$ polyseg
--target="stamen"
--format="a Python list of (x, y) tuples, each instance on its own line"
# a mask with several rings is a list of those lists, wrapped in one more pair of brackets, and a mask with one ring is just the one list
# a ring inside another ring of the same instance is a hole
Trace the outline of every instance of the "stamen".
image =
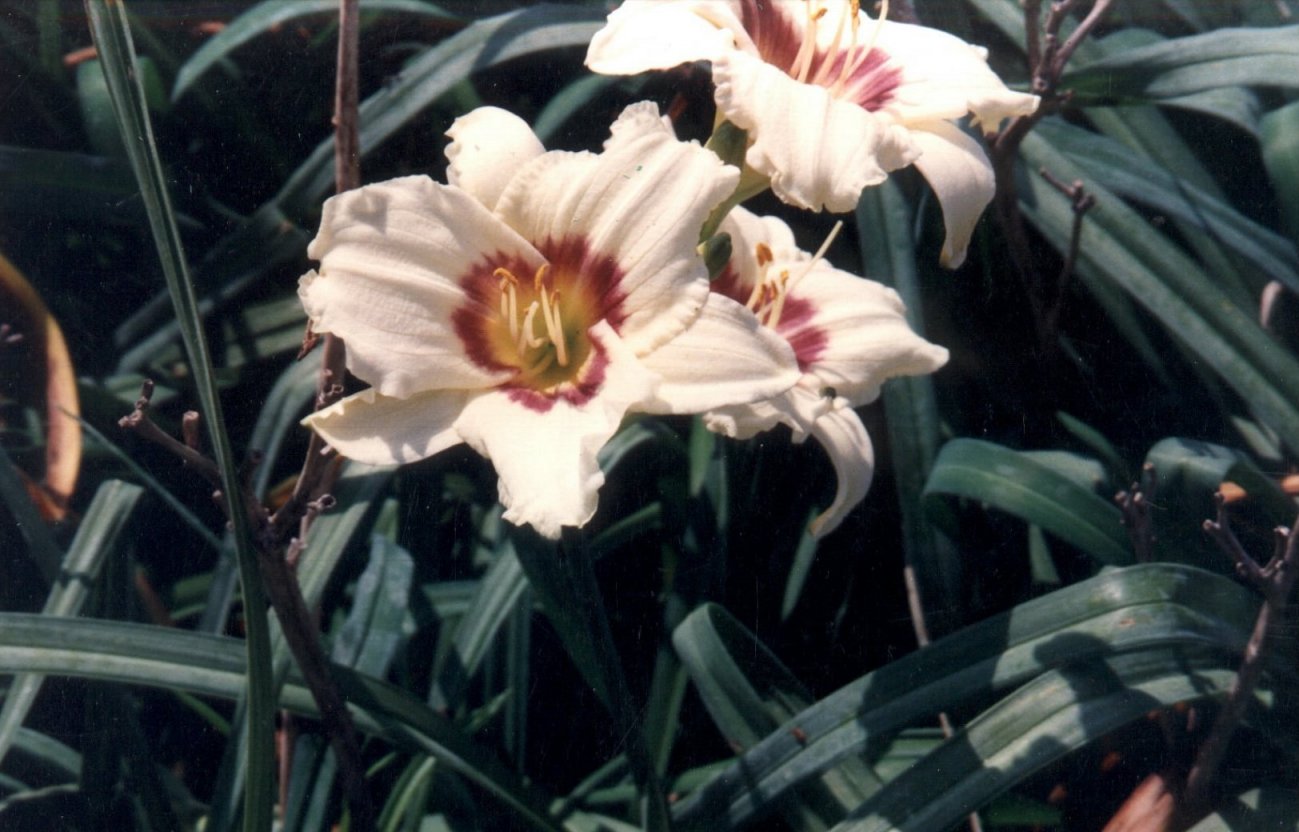
[(773, 306), (765, 322), (768, 327), (774, 329), (778, 326), (785, 304), (785, 300), (788, 296), (790, 281), (790, 275), (788, 270), (782, 270), (779, 281), (771, 284), (775, 297)]
[(517, 344), (518, 351), (521, 357), (526, 349), (534, 349), (545, 343), (545, 339), (536, 337), (533, 323), (536, 315), (542, 305), (535, 299), (527, 309), (518, 337)]
[[(840, 15), (827, 57), (818, 68), (816, 73), (809, 79), (809, 83), (825, 86), (833, 67), (835, 56), (842, 54), (844, 65), (848, 62), (851, 56), (849, 53), (844, 53), (840, 48), (846, 16)], [(827, 10), (823, 8), (823, 12)]]
[(843, 81), (845, 81), (857, 72), (860, 67), (864, 64), (874, 48), (889, 10), (889, 0), (880, 0), (880, 12), (872, 31), (871, 35), (864, 48), (858, 51), (852, 63), (850, 68), (844, 76)]
[(816, 41), (817, 21), (826, 13), (824, 8), (814, 8), (814, 0), (807, 0), (808, 18), (803, 35), (803, 41), (792, 65), (789, 71), (790, 75), (800, 82), (805, 81), (816, 51)]
[(819, 264), (838, 235), (841, 231), (843, 226), (843, 220), (837, 222), (810, 261), (806, 265), (793, 279), (790, 284), (791, 289), (807, 274)]
[(537, 270), (534, 277), (534, 293), (539, 294), (543, 285), (544, 279), (550, 267), (549, 263), (543, 263)]
[(562, 326), (560, 300), (560, 294), (557, 290), (552, 296), (552, 313), (554, 324), (554, 331), (551, 335), (551, 339), (555, 346), (557, 361), (561, 367), (568, 367), (568, 360), (566, 343)]
[(764, 242), (759, 242), (755, 247), (755, 257), (759, 266), (765, 266), (774, 260), (774, 254), (768, 245)]
[(500, 280), (499, 287), (501, 294), (500, 311), (502, 316), (507, 320), (511, 336), (518, 339), (519, 333), (517, 299), (517, 288), (519, 281), (509, 270), (502, 267), (497, 267), (492, 274)]
[(857, 51), (860, 22), (860, 0), (849, 0), (849, 13), (851, 17), (851, 36), (849, 48), (844, 51), (839, 75), (832, 88), (832, 93), (836, 95), (840, 94), (843, 88), (857, 66), (860, 66), (859, 60), (860, 56)]

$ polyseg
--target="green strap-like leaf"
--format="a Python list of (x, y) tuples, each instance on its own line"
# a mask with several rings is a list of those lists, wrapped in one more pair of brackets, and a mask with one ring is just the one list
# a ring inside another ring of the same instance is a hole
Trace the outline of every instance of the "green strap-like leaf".
[[(122, 535), (143, 492), (140, 487), (116, 480), (108, 480), (101, 485), (85, 514), (65, 557), (58, 579), (51, 589), (42, 611), (47, 616), (78, 616), (105, 561), (118, 552), (122, 542)], [(39, 675), (23, 674), (11, 679), (0, 714), (0, 762), (4, 759), (44, 680)]]
[[(102, 620), (73, 619), (0, 612), (0, 673), (30, 672), (114, 681), (128, 684), (184, 690), (196, 694), (232, 700), (243, 695), (246, 658), (239, 640), (167, 628)], [(547, 798), (517, 777), (450, 723), (403, 690), (336, 664), (332, 669), (353, 712), (358, 729), (411, 751), (433, 755), (454, 771), (477, 784), (515, 812), (519, 822), (536, 829), (559, 832), (559, 826), (547, 816)], [(285, 708), (313, 718), (318, 715), (311, 693), (296, 676), (291, 676), (278, 701)]]
[(1062, 664), (1153, 645), (1206, 644), (1232, 652), (1244, 648), (1258, 604), (1251, 594), (1233, 582), (1190, 567), (1151, 564), (1110, 571), (1025, 604), (953, 634), (870, 673), (804, 710), (675, 807), (679, 828), (712, 830), (736, 827), (774, 809), (792, 787), (829, 769), (845, 758), (878, 746), (906, 727), (924, 723), (942, 711), (991, 703), (998, 692), (1021, 685)]
[(1111, 139), (1056, 120), (1046, 120), (1038, 126), (1039, 133), (1084, 171), (1086, 182), (1096, 182), (1122, 196), (1155, 209), (1162, 214), (1185, 224), (1188, 235), (1206, 236), (1216, 241), (1234, 254), (1237, 260), (1244, 259), (1263, 275), (1281, 282), (1294, 291), (1299, 291), (1299, 257), (1288, 240), (1246, 217), (1226, 202), (1174, 177), (1153, 160), (1134, 156), (1131, 149)]
[(947, 516), (943, 499), (953, 497), (969, 499), (1006, 512), (1038, 526), (1106, 564), (1123, 564), (1131, 561), (1130, 545), (1117, 508), (1077, 482), (1027, 455), (982, 440), (956, 439), (945, 445), (934, 465), (924, 491), (924, 500), (931, 517), (940, 522)]
[[(1150, 226), (1117, 195), (1097, 183), (1086, 182), (1097, 203), (1086, 215), (1082, 227), (1077, 273), (1086, 280), (1119, 286), (1157, 318), (1175, 337), (1245, 399), (1290, 448), (1299, 448), (1299, 362), (1260, 328), (1256, 321), (1228, 298), (1190, 257), (1168, 238), (1152, 232)], [(1061, 250), (1068, 245), (1075, 217), (1069, 200), (1039, 177), (1028, 177), (1020, 205), (1029, 219)], [(1061, 180), (1086, 179), (1082, 170), (1042, 136), (1033, 133), (1026, 138), (1021, 148), (1026, 162), (1033, 167), (1044, 167)]]
[[(138, 182), (180, 327), (225, 494), (239, 495), (242, 487), (225, 423), (201, 316), (167, 188), (167, 178), (153, 139), (152, 128), (124, 4), (118, 0), (85, 0), (91, 31), (107, 82), (128, 158)], [(245, 602), (248, 661), (248, 712), (245, 728), (250, 748), (244, 820), (248, 832), (257, 832), (270, 826), (274, 798), (273, 697), (268, 629), (255, 552), (251, 546), (247, 516), (240, 509), (230, 512)]]
[(834, 828), (833, 832), (922, 832), (950, 828), (969, 813), (1047, 765), (1158, 708), (1181, 702), (1195, 702), (1225, 694), (1235, 677), (1232, 661), (1213, 651), (1155, 648), (1098, 659), (1054, 670), (1013, 693), (893, 781)]
[(1061, 80), (1061, 88), (1074, 90), (1077, 96), (1124, 101), (1169, 99), (1230, 86), (1263, 86), (1294, 87), (1299, 84), (1299, 26), (1288, 27), (1223, 29), (1132, 49), (1097, 60), (1070, 71)]
[[(313, 15), (338, 14), (338, 0), (266, 0), (243, 12), (189, 57), (177, 73), (171, 97), (173, 101), (178, 100), (200, 77), (242, 45), (291, 21)], [(458, 17), (425, 0), (363, 0), (362, 11), (398, 12), (455, 21)]]
[(1270, 113), (1261, 120), (1261, 139), (1263, 159), (1292, 242), (1299, 247), (1299, 102), (1293, 102)]
[[(367, 154), (471, 73), (537, 51), (585, 45), (604, 21), (603, 9), (592, 6), (570, 6), (542, 4), (469, 24), (465, 29), (419, 56), (378, 92), (366, 99), (359, 108), (361, 154)], [(322, 141), (284, 186), (274, 200), (290, 215), (299, 217), (313, 213), (332, 184), (333, 138)]]
[[(905, 557), (916, 577), (920, 598), (926, 611), (945, 610), (958, 616), (962, 565), (954, 546), (928, 522), (922, 509), (922, 492), (938, 452), (940, 432), (937, 401), (932, 377), (925, 375), (891, 379), (882, 387), (894, 479), (899, 503)], [(896, 289), (906, 305), (907, 320), (914, 332), (925, 335), (919, 270), (913, 232), (913, 212), (896, 181), (891, 180), (863, 192), (855, 213), (864, 274)]]

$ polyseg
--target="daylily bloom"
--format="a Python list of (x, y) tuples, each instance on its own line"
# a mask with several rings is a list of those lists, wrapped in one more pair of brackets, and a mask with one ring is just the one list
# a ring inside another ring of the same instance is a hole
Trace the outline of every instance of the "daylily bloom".
[(914, 163), (936, 192), (948, 230), (941, 261), (953, 269), (962, 262), (975, 224), (994, 193), (993, 172), (981, 145), (952, 122), (970, 114), (974, 123), (991, 133), (1005, 118), (1034, 112), (1038, 97), (1010, 91), (987, 66), (986, 51), (939, 30), (869, 18), (854, 0), (626, 0), (593, 39), (585, 62), (594, 71), (607, 74), (633, 74), (699, 60), (711, 60), (718, 114), (749, 133), (748, 166), (770, 179), (772, 191), (784, 202), (812, 210), (851, 211), (864, 188), (882, 182), (888, 172)]
[(802, 375), (797, 385), (765, 402), (722, 407), (704, 416), (708, 428), (733, 437), (747, 438), (782, 423), (791, 428), (796, 443), (813, 435), (826, 451), (836, 472), (838, 488), (833, 504), (814, 520), (809, 530), (818, 537), (833, 531), (868, 491), (874, 468), (873, 446), (854, 408), (877, 399), (882, 383), (890, 377), (931, 373), (947, 363), (948, 351), (921, 338), (908, 325), (902, 300), (891, 288), (831, 267), (822, 257), (824, 250), (813, 256), (799, 249), (787, 224), (775, 217), (759, 217), (742, 208), (733, 209), (720, 228), (732, 236), (732, 257), (711, 288), (748, 306), (766, 326), (786, 340), (794, 350)]
[(464, 441), (495, 463), (505, 518), (556, 539), (564, 526), (582, 526), (593, 514), (603, 477), (595, 457), (627, 412), (696, 413), (724, 405), (766, 399), (790, 387), (800, 375), (791, 349), (741, 305), (709, 291), (708, 273), (696, 249), (700, 226), (713, 208), (734, 188), (738, 174), (703, 147), (677, 141), (652, 104), (642, 104), (624, 110), (601, 154), (546, 152), (524, 122), (505, 111), (483, 107), (458, 120), (451, 130), (449, 186), (421, 177), (394, 179), (332, 197), (324, 206), (320, 231), (307, 251), (321, 266), (301, 279), (299, 293), (315, 332), (336, 333), (346, 342), (348, 369), (372, 386), (304, 420), (344, 456), (372, 464), (416, 462)]

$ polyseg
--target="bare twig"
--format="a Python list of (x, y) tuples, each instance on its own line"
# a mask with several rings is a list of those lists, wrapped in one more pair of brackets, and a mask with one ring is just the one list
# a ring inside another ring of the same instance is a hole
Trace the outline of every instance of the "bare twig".
[(1276, 528), (1274, 553), (1267, 564), (1261, 567), (1244, 549), (1230, 528), (1226, 502), (1219, 493), (1217, 519), (1204, 521), (1204, 529), (1235, 563), (1237, 572), (1263, 595), (1263, 600), (1235, 679), (1187, 778), (1178, 816), (1181, 828), (1188, 827), (1206, 812), (1212, 803), (1212, 786), (1228, 747), (1231, 737), (1243, 716), (1263, 671), (1268, 648), (1299, 574), (1299, 520), (1292, 529)]
[(1118, 492), (1113, 499), (1121, 511), (1121, 522), (1127, 528), (1137, 563), (1151, 562), (1152, 558), (1154, 536), (1150, 502), (1157, 484), (1154, 467), (1150, 462), (1143, 465), (1140, 481), (1132, 483), (1129, 489)]
[(190, 410), (184, 413), (182, 417), (182, 437), (186, 446), (196, 451), (200, 451), (200, 426), (201, 418), (199, 412)]
[(1041, 310), (1043, 316), (1041, 330), (1047, 336), (1052, 335), (1055, 331), (1066, 293), (1076, 265), (1079, 254), (1084, 215), (1096, 204), (1095, 196), (1086, 191), (1083, 182), (1079, 180), (1066, 184), (1050, 173), (1045, 167), (1038, 171), (1042, 177), (1059, 191), (1070, 199), (1073, 212), (1073, 219), (1069, 246), (1065, 259), (1050, 297), (1046, 299), (1045, 309)]
[[(1038, 270), (1024, 222), (1018, 207), (1018, 195), (1014, 177), (1014, 162), (1022, 141), (1041, 119), (1061, 109), (1071, 98), (1071, 92), (1059, 90), (1059, 83), (1069, 59), (1113, 5), (1114, 0), (1095, 0), (1090, 10), (1064, 42), (1060, 42), (1060, 30), (1078, 0), (1057, 0), (1051, 4), (1044, 23), (1041, 19), (1041, 0), (1025, 0), (1026, 51), (1028, 58), (1032, 91), (1042, 99), (1035, 113), (1012, 119), (1007, 126), (990, 140), (990, 154), (997, 187), (993, 207), (1006, 239), (1011, 258), (1033, 310), (1041, 345), (1048, 347), (1054, 328), (1055, 316), (1048, 314), (1053, 299), (1045, 297), (1036, 277)], [(1081, 215), (1075, 206), (1075, 219)]]
[[(298, 665), (314, 696), (338, 762), (350, 813), (350, 828), (364, 832), (374, 828), (375, 817), (365, 780), (359, 737), (318, 639), (317, 628), (303, 598), (294, 571), (304, 549), (307, 533), (316, 516), (334, 503), (326, 493), (337, 475), (336, 456), (314, 432), (291, 499), (270, 519), (268, 533), (276, 554), (260, 560), (264, 581)], [(334, 119), (336, 191), (340, 193), (360, 186), (358, 111), (359, 0), (339, 0), (339, 32)], [(325, 408), (343, 395), (345, 372), (345, 346), (339, 337), (325, 333), (322, 367), (317, 384), (315, 409)], [(314, 345), (316, 337), (309, 328), (304, 336), (303, 355)], [(295, 526), (298, 533), (295, 538), (285, 539)]]
[(359, 0), (340, 0), (339, 29), (334, 119), (335, 133), (335, 171), (336, 191), (340, 193), (360, 186), (358, 113), (359, 15)]
[(161, 430), (149, 417), (147, 413), (154, 390), (154, 383), (150, 380), (145, 380), (142, 385), (141, 394), (135, 403), (133, 411), (119, 420), (119, 426), (132, 432), (162, 447), (176, 456), (188, 467), (196, 472), (217, 489), (221, 487), (221, 478), (219, 469), (215, 463), (187, 442), (183, 443)]

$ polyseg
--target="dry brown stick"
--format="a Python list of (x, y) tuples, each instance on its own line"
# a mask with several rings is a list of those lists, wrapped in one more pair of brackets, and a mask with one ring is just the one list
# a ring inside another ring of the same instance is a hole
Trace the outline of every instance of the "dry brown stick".
[[(313, 433), (302, 469), (289, 502), (271, 519), (268, 530), (273, 546), (259, 562), (268, 597), (280, 618), (283, 634), (320, 710), (323, 723), (336, 756), (349, 807), (351, 829), (367, 832), (374, 827), (375, 815), (366, 784), (359, 736), (321, 645), (314, 619), (301, 593), (294, 568), (304, 548), (306, 534), (316, 515), (333, 501), (325, 494), (337, 473), (331, 450)], [(359, 35), (358, 0), (339, 0), (339, 35), (334, 116), (336, 189), (339, 193), (359, 186), (358, 73)], [(345, 350), (342, 340), (326, 333), (314, 408), (324, 408), (342, 396), (345, 371)], [(288, 531), (297, 527), (298, 535), (286, 541)]]
[(1059, 110), (1072, 97), (1068, 91), (1060, 92), (1058, 86), (1068, 60), (1113, 5), (1114, 0), (1095, 0), (1089, 12), (1061, 45), (1059, 32), (1077, 0), (1058, 0), (1052, 3), (1044, 24), (1041, 20), (1041, 0), (1025, 0), (1026, 51), (1028, 58), (1032, 92), (1042, 98), (1039, 107), (1032, 114), (1016, 117), (990, 141), (990, 154), (996, 185), (993, 210), (1004, 233), (1013, 265), (1028, 298), (1038, 330), (1039, 343), (1047, 348), (1053, 330), (1047, 327), (1050, 304), (1036, 278), (1038, 270), (1031, 243), (1019, 208), (1014, 173), (1016, 155), (1025, 137), (1042, 118)]
[(1299, 519), (1292, 529), (1279, 528), (1275, 529), (1275, 549), (1268, 563), (1261, 567), (1244, 549), (1230, 528), (1226, 502), (1220, 492), (1216, 497), (1218, 507), (1216, 520), (1205, 520), (1204, 529), (1235, 562), (1237, 572), (1264, 596), (1238, 670), (1209, 734), (1201, 746), (1188, 776), (1177, 815), (1179, 828), (1187, 828), (1206, 813), (1212, 804), (1212, 787), (1234, 732), (1244, 715), (1263, 672), (1268, 649), (1299, 575)]
[(1064, 183), (1053, 175), (1044, 167), (1038, 171), (1044, 179), (1059, 191), (1070, 199), (1073, 215), (1069, 246), (1055, 285), (1046, 301), (1043, 312), (1043, 330), (1047, 333), (1054, 333), (1063, 305), (1065, 296), (1079, 256), (1084, 215), (1097, 204), (1094, 195), (1087, 192), (1081, 180), (1076, 180), (1071, 183)]
[(220, 472), (216, 463), (195, 449), (162, 431), (146, 414), (153, 386), (152, 381), (145, 381), (146, 390), (137, 401), (134, 409), (130, 414), (119, 419), (119, 427), (131, 431), (169, 451), (180, 459), (182, 463), (196, 472), (217, 489), (221, 488)]
[(358, 109), (359, 105), (359, 0), (340, 0), (339, 29), (334, 119), (335, 133), (335, 172), (336, 192), (340, 193), (360, 186)]
[[(248, 518), (264, 588), (280, 623), (284, 637), (320, 710), (322, 723), (334, 749), (349, 798), (353, 830), (373, 830), (374, 816), (364, 782), (359, 737), (320, 643), (313, 618), (308, 611), (295, 575), (289, 564), (285, 547), (275, 540), (268, 514), (246, 485), (236, 500), (230, 500), (219, 490), (222, 482), (218, 465), (198, 449), (167, 434), (150, 419), (147, 413), (154, 384), (147, 380), (131, 414), (118, 421), (121, 426), (173, 453), (215, 487), (214, 495), (228, 518), (234, 506), (241, 506)], [(332, 505), (332, 499), (322, 499), (308, 505), (303, 522)], [(194, 430), (198, 421), (187, 414), (187, 435)], [(289, 549), (300, 549), (300, 542), (294, 539)]]
[(1138, 563), (1147, 563), (1153, 559), (1153, 544), (1155, 539), (1151, 511), (1151, 500), (1156, 483), (1154, 465), (1146, 462), (1142, 468), (1141, 480), (1132, 483), (1129, 489), (1120, 491), (1114, 496), (1114, 501), (1121, 510), (1121, 521), (1127, 529), (1133, 548), (1135, 558)]

